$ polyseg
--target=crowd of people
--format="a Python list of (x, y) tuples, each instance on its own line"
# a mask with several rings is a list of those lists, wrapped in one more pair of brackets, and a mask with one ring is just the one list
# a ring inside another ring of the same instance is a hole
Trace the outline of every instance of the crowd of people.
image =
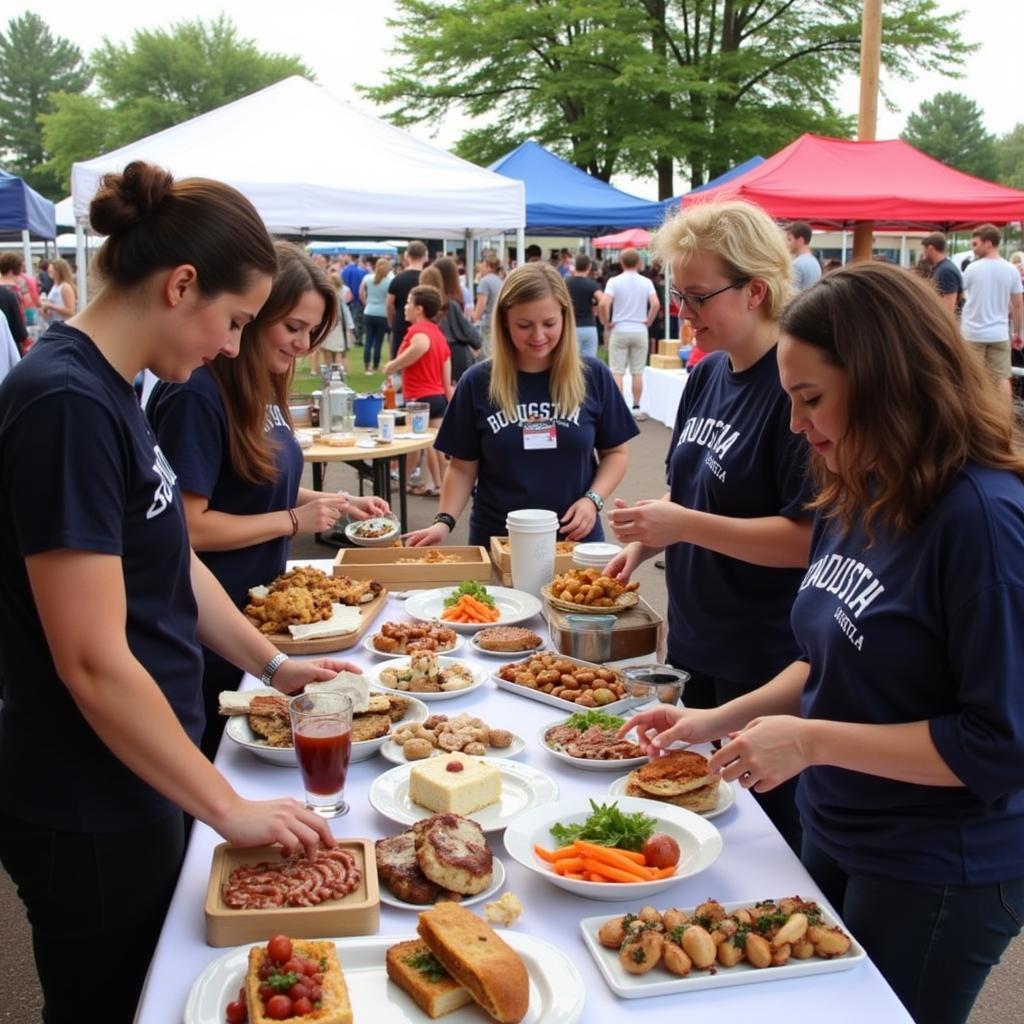
[[(49, 1024), (79, 1019), (82, 1005), (103, 1005), (110, 1020), (130, 1020), (182, 858), (187, 814), (243, 846), (279, 841), (288, 851), (334, 843), (324, 821), (294, 800), (248, 801), (211, 764), (220, 736), (214, 701), (247, 671), (287, 694), (355, 665), (284, 658), (239, 612), (249, 590), (283, 570), (291, 537), (321, 531), (344, 513), (357, 518), (389, 511), (383, 500), (306, 490), (287, 397), (298, 359), (361, 339), (365, 369), (400, 375), (405, 400), (425, 403), (437, 434), (421, 492), (438, 500), (432, 524), (405, 537), (410, 546), (444, 545), (468, 506), (470, 543), (486, 545), (516, 508), (552, 509), (567, 540), (603, 539), (602, 513), (621, 550), (604, 569), (625, 583), (645, 559), (665, 557), (669, 662), (690, 674), (682, 706), (656, 705), (629, 722), (652, 757), (677, 741), (714, 743), (711, 768), (751, 791), (919, 1023), (963, 1023), (986, 976), (1024, 919), (1024, 697), (1018, 683), (1024, 592), (1024, 459), (1004, 385), (1022, 326), (1021, 273), (998, 255), (998, 231), (982, 224), (971, 237), (975, 257), (958, 282), (941, 234), (923, 240), (930, 280), (876, 260), (813, 273), (807, 225), (781, 227), (756, 206), (733, 201), (686, 207), (656, 233), (651, 253), (670, 279), (671, 305), (704, 356), (689, 375), (666, 453), (666, 489), (631, 505), (617, 498), (641, 417), (622, 393), (622, 375), (642, 372), (661, 291), (628, 249), (608, 279), (586, 254), (531, 252), (506, 272), (498, 253), (485, 252), (469, 295), (465, 265), (410, 242), (401, 268), (382, 258), (326, 260), (270, 238), (250, 202), (228, 186), (135, 163), (103, 180), (89, 215), (105, 242), (92, 266), (100, 291), (80, 310), (69, 267), (54, 259), (32, 289), (19, 256), (0, 256), (0, 302), (17, 346), (17, 315), (36, 308), (50, 327), (0, 384), (0, 771), (0, 858), (26, 904)], [(120, 950), (115, 988), (81, 950), (117, 942)], [(143, 413), (132, 385), (143, 368), (161, 379)], [(602, 325), (610, 366), (595, 356)]]

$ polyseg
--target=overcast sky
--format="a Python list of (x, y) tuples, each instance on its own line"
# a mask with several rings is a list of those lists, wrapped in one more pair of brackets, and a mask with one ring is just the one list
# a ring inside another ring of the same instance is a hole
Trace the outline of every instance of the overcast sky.
[[(320, 5), (301, 0), (269, 5), (233, 0), (223, 0), (219, 7), (234, 21), (243, 37), (254, 39), (261, 49), (297, 55), (314, 71), (320, 84), (371, 112), (380, 112), (350, 88), (354, 81), (369, 85), (382, 80), (391, 60), (392, 33), (385, 23), (396, 7), (394, 0), (330, 0)], [(1024, 40), (1024, 3), (1019, 0), (936, 0), (940, 11), (968, 10), (961, 29), (965, 40), (982, 44), (964, 79), (954, 81), (941, 75), (922, 75), (911, 83), (883, 79), (883, 84), (899, 106), (899, 111), (880, 110), (878, 138), (894, 138), (900, 133), (906, 118), (925, 99), (944, 89), (955, 89), (973, 98), (983, 110), (988, 130), (1003, 134), (1024, 118), (1024, 105), (1017, 93)], [(174, 20), (216, 16), (217, 5), (199, 0), (178, 0), (173, 6), (141, 0), (102, 0), (98, 4), (72, 3), (67, 0), (35, 0), (31, 9), (47, 20), (53, 31), (72, 40), (87, 54), (106, 36), (115, 41), (129, 41), (135, 29), (165, 26)], [(838, 98), (842, 109), (855, 115), (858, 103), (858, 84), (855, 79), (841, 83)], [(652, 199), (657, 196), (654, 183), (616, 178), (616, 185)], [(456, 122), (443, 125), (434, 140), (449, 146), (464, 127)], [(413, 132), (430, 139), (427, 128), (416, 128)], [(354, 150), (353, 159), (373, 157)]]

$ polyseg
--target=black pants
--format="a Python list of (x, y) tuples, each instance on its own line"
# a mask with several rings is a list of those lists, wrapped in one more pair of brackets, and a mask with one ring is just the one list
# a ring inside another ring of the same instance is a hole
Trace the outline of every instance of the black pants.
[(1024, 914), (1024, 879), (973, 887), (923, 884), (847, 872), (833, 859), (805, 838), (802, 857), (806, 868), (918, 1024), (964, 1024), (992, 966), (997, 963), (1010, 941), (1020, 933)]
[(243, 674), (242, 670), (222, 659), (204, 648), (203, 698), (206, 720), (203, 734), (200, 743), (200, 748), (205, 756), (212, 762), (216, 755), (226, 722), (226, 718), (218, 714), (219, 702), (219, 693), (226, 690), (238, 690)]
[(48, 1024), (79, 1024), (88, 1018), (101, 1019), (107, 1024), (131, 1024), (149, 963), (176, 883), (184, 851), (182, 814), (177, 812), (155, 824), (126, 832), (86, 834), (58, 832), (5, 816), (0, 819), (0, 860), (15, 884), (31, 925), (34, 956), (44, 999), (43, 1020)]
[[(797, 782), (796, 777), (765, 793), (750, 791), (793, 851), (799, 856), (801, 851), (802, 829), (795, 801)], [(714, 708), (751, 691), (754, 687), (695, 671), (669, 660), (674, 666), (690, 673), (691, 677), (686, 684), (683, 696), (683, 704), (688, 707), (703, 708)]]

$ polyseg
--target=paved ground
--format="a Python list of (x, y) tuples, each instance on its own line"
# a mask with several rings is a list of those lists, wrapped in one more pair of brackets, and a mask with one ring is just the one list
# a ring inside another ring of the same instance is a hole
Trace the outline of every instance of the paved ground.
[[(40, 1001), (31, 955), (30, 940), (23, 910), (6, 873), (0, 872), (0, 933), (6, 937), (2, 944), (3, 954), (0, 958), (0, 1022), (27, 1024), (40, 1019)], [(1024, 1019), (1024, 941), (1018, 939), (992, 974), (976, 1005), (969, 1024), (1010, 1024)], [(660, 496), (664, 490), (664, 457), (669, 438), (669, 431), (658, 423), (643, 423), (642, 434), (630, 446), (630, 469), (619, 495), (629, 501)], [(646, 598), (663, 613), (665, 605), (663, 574), (649, 563), (636, 575)], [(413, 528), (428, 524), (436, 509), (436, 500), (410, 497), (410, 520)], [(355, 490), (355, 472), (347, 466), (336, 464), (329, 466), (325, 487)], [(301, 539), (293, 547), (294, 557), (327, 557), (331, 552), (308, 539)], [(454, 532), (453, 543), (466, 543), (466, 516)], [(168, 1008), (167, 1024), (178, 1021), (178, 1009)], [(826, 1011), (817, 1015), (826, 1024), (829, 1016)]]

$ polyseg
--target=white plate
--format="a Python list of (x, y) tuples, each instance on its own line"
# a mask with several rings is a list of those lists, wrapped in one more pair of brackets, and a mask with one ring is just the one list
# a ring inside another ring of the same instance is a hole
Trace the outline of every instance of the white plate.
[[(492, 863), (492, 883), (486, 890), (478, 894), (470, 896), (462, 896), (459, 902), (461, 906), (468, 906), (493, 898), (505, 883), (506, 875), (504, 864), (495, 856)], [(409, 903), (396, 898), (387, 887), (386, 882), (380, 880), (380, 902), (397, 909), (421, 912), (428, 909), (429, 905)]]
[[(229, 718), (225, 731), (229, 738), (261, 759), (277, 766), (298, 768), (294, 747), (270, 747), (253, 732), (245, 715), (234, 715)], [(360, 762), (374, 756), (388, 737), (384, 736), (375, 739), (351, 743), (350, 763)], [(403, 693), (400, 695), (410, 700), (410, 705), (404, 717), (399, 721), (403, 724), (409, 724), (425, 721), (429, 714), (427, 707), (420, 701), (411, 695)]]
[[(609, 919), (608, 914), (581, 919), (580, 926), (584, 941), (610, 989), (621, 998), (641, 998), (682, 993), (698, 990), (768, 982), (848, 970), (858, 966), (866, 960), (866, 953), (851, 935), (851, 949), (845, 956), (827, 960), (814, 957), (804, 960), (791, 959), (783, 966), (758, 969), (744, 961), (729, 969), (716, 964), (716, 972), (694, 970), (685, 977), (675, 976), (657, 966), (645, 975), (630, 975), (620, 965), (617, 951), (602, 946), (597, 938), (598, 929)], [(850, 932), (823, 900), (817, 900), (823, 911), (823, 921), (830, 926), (839, 925), (848, 936)], [(762, 896), (750, 900), (723, 904), (727, 911), (753, 905)], [(692, 913), (693, 908), (684, 908)]]
[(493, 658), (499, 658), (505, 661), (515, 661), (535, 654), (550, 653), (549, 645), (543, 638), (540, 646), (520, 651), (496, 651), (483, 648), (478, 645), (476, 634), (469, 639), (468, 643), (473, 652), (480, 655)]
[(672, 805), (654, 805), (649, 801), (620, 796), (615, 802), (623, 813), (642, 812), (657, 819), (657, 830), (672, 836), (680, 846), (681, 855), (676, 874), (668, 878), (646, 882), (624, 883), (606, 883), (574, 880), (555, 874), (549, 865), (536, 855), (533, 848), (537, 845), (550, 849), (556, 844), (549, 828), (556, 823), (571, 824), (584, 822), (592, 813), (591, 798), (578, 797), (538, 806), (522, 814), (505, 831), (505, 845), (508, 853), (522, 865), (556, 886), (580, 896), (605, 901), (645, 900), (706, 869), (718, 858), (723, 846), (722, 838), (717, 828), (700, 816)]
[[(479, 688), (489, 678), (486, 670), (475, 667), (471, 663), (448, 657), (440, 656), (437, 661), (443, 666), (458, 664), (463, 665), (471, 670), (474, 681), (470, 686), (455, 690), (435, 692), (409, 691), (398, 690), (385, 685), (380, 678), (382, 671), (403, 667), (402, 662), (393, 660), (369, 667), (366, 672), (373, 687), (388, 693), (403, 696), (414, 696), (418, 699), (429, 703), (454, 699), (470, 693)], [(405, 654), (404, 659), (408, 662), (409, 656)]]
[[(525, 739), (513, 733), (513, 742), (509, 747), (499, 748), (488, 746), (486, 756), (494, 759), (512, 758), (523, 752), (526, 746)], [(385, 759), (397, 764), (404, 764), (415, 763), (408, 760), (403, 752), (403, 748), (389, 737), (381, 747), (380, 752)], [(431, 756), (437, 756), (447, 752), (436, 748)]]
[[(516, 695), (544, 703), (562, 710), (570, 714), (575, 713), (581, 710), (581, 706), (575, 703), (529, 687), (508, 681), (495, 672), (491, 677), (498, 687)], [(624, 698), (600, 708), (605, 712), (629, 717), (629, 713), (635, 709), (633, 701), (629, 698)], [(512, 657), (509, 661), (524, 660), (521, 658)]]
[[(410, 657), (405, 653), (391, 653), (378, 650), (373, 644), (373, 637), (379, 632), (379, 628), (376, 633), (370, 634), (363, 638), (361, 645), (368, 652), (379, 657), (393, 659)], [(449, 655), (460, 648), (463, 643), (463, 638), (457, 635), (455, 646), (436, 653), (444, 655)]]
[[(717, 793), (717, 802), (715, 807), (708, 811), (702, 812), (694, 812), (706, 819), (716, 817), (730, 808), (735, 803), (735, 791), (732, 784), (723, 780), (719, 785)], [(615, 797), (625, 796), (627, 777), (624, 776), (613, 781), (608, 790), (608, 794)], [(663, 803), (657, 800), (647, 801), (655, 805)], [(643, 796), (634, 798), (644, 800)], [(646, 762), (646, 757), (641, 763)]]
[[(535, 768), (511, 760), (487, 758), (501, 773), (502, 795), (500, 802), (466, 816), (478, 823), (486, 833), (505, 829), (514, 819), (538, 805), (549, 805), (558, 798), (558, 786), (547, 774)], [(433, 812), (412, 802), (409, 797), (409, 774), (415, 762), (407, 762), (377, 776), (369, 790), (369, 802), (382, 815), (403, 825), (408, 825), (431, 816)]]
[[(385, 958), (387, 948), (399, 942), (417, 938), (413, 932), (389, 936), (360, 936), (335, 940), (356, 1022), (380, 1024), (422, 1024), (429, 1020), (410, 998), (387, 978)], [(566, 954), (551, 944), (525, 933), (501, 929), (499, 934), (522, 958), (530, 980), (529, 1008), (523, 1024), (573, 1024), (580, 1019), (585, 1000), (585, 987), (579, 972)], [(184, 1011), (184, 1024), (214, 1024), (224, 1020), (225, 1006), (236, 998), (247, 969), (249, 946), (242, 946), (223, 954), (209, 964), (192, 985)], [(486, 1017), (474, 1002), (444, 1017), (446, 1024), (480, 1024)]]
[[(344, 533), (347, 539), (353, 544), (359, 547), (374, 548), (391, 546), (398, 537), (401, 527), (396, 517), (392, 516), (376, 516), (368, 519), (351, 521), (345, 526)], [(388, 525), (392, 527), (388, 533), (375, 537), (364, 537), (359, 535), (357, 529), (368, 524), (377, 525)]]
[[(498, 586), (487, 585), (486, 589), (500, 612), (500, 617), (497, 621), (488, 623), (465, 623), (443, 622), (458, 632), (470, 634), (490, 626), (519, 624), (541, 613), (540, 599), (526, 592)], [(444, 599), (457, 591), (457, 586), (417, 592), (407, 599), (404, 608), (409, 617), (423, 621), (439, 619), (444, 609)]]
[(551, 728), (565, 723), (565, 720), (547, 724), (538, 731), (538, 745), (552, 756), (573, 767), (589, 771), (617, 771), (634, 768), (647, 763), (649, 759), (645, 756), (616, 760), (607, 760), (575, 757), (553, 747), (546, 742), (545, 735)]

